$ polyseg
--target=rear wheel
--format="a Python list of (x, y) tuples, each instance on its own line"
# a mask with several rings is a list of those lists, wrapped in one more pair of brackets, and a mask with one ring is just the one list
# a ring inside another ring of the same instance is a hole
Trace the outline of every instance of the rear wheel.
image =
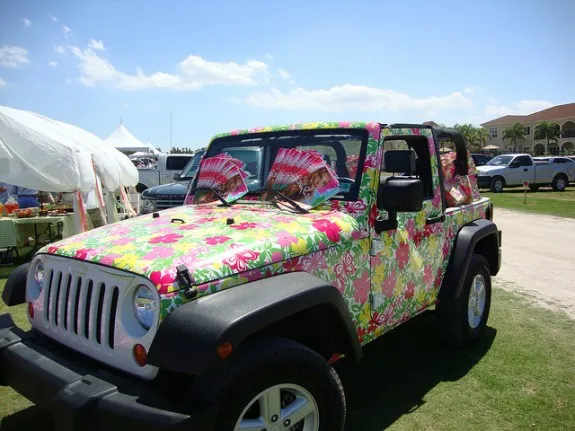
[(437, 312), (441, 333), (444, 339), (450, 344), (461, 346), (471, 345), (479, 340), (485, 329), (489, 315), (491, 299), (491, 278), (487, 260), (481, 255), (473, 254), (459, 298), (446, 298), (438, 303)]
[(504, 185), (505, 185), (504, 180), (502, 177), (496, 176), (498, 177), (494, 177), (491, 181), (490, 188), (493, 193), (499, 193), (503, 191)]
[(552, 183), (552, 186), (555, 191), (559, 191), (561, 192), (565, 190), (568, 184), (568, 179), (562, 174), (558, 174), (554, 179)]
[(244, 430), (327, 431), (343, 431), (345, 419), (345, 397), (341, 383), (334, 369), (327, 363), (325, 359), (307, 347), (288, 339), (270, 337), (256, 340), (242, 347), (226, 372), (222, 375), (206, 378), (195, 388), (194, 398), (221, 406), (217, 427), (218, 431)]

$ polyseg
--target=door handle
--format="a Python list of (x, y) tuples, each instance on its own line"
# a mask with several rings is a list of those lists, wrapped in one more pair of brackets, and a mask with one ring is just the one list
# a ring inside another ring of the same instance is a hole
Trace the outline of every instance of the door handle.
[(426, 223), (427, 225), (445, 221), (445, 214), (444, 216), (443, 214), (438, 216), (429, 218), (426, 219)]

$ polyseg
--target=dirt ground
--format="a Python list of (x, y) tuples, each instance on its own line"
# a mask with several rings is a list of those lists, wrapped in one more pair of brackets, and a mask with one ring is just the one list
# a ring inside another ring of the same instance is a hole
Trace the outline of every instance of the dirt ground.
[(555, 310), (561, 310), (575, 320), (575, 219), (564, 218), (525, 213), (495, 208), (494, 221), (503, 232), (502, 241), (502, 268), (495, 279), (495, 286), (508, 290), (522, 293), (533, 301), (537, 305)]

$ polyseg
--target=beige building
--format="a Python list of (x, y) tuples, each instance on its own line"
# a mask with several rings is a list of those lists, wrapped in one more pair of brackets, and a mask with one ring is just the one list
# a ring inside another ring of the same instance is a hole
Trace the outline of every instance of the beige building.
[[(513, 147), (510, 141), (502, 139), (504, 129), (515, 122), (519, 122), (525, 126), (525, 141), (521, 140), (517, 141), (517, 152), (521, 152), (530, 153), (534, 155), (542, 155), (546, 154), (557, 155), (562, 155), (575, 154), (575, 103), (571, 103), (553, 107), (527, 115), (509, 115), (492, 120), (480, 125), (488, 130), (490, 137), (486, 145), (495, 145), (499, 147), (501, 152), (513, 152)], [(548, 149), (546, 140), (536, 140), (534, 136), (535, 132), (535, 126), (542, 121), (546, 121), (557, 124), (560, 129), (560, 136), (556, 142), (550, 142)]]

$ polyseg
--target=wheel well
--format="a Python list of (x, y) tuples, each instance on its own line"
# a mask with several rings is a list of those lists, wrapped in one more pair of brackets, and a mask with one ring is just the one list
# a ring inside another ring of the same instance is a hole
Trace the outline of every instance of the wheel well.
[(477, 242), (474, 249), (474, 253), (483, 256), (487, 261), (489, 265), (490, 272), (493, 274), (497, 270), (498, 264), (498, 244), (497, 237), (494, 233), (483, 238)]
[(138, 183), (136, 186), (136, 191), (139, 193), (141, 193), (147, 189), (149, 188), (145, 185), (141, 183)]
[(350, 340), (345, 336), (346, 332), (343, 323), (335, 310), (327, 304), (324, 305), (317, 305), (296, 313), (277, 322), (253, 334), (244, 341), (258, 337), (267, 336), (277, 336), (287, 338), (305, 345), (319, 354), (327, 360), (331, 358), (333, 354), (345, 354), (354, 357), (354, 350)]
[(564, 179), (568, 180), (568, 178), (566, 174), (562, 173), (558, 173), (558, 175), (557, 173), (553, 179), (553, 182), (555, 182), (555, 180), (561, 177), (566, 178)]

